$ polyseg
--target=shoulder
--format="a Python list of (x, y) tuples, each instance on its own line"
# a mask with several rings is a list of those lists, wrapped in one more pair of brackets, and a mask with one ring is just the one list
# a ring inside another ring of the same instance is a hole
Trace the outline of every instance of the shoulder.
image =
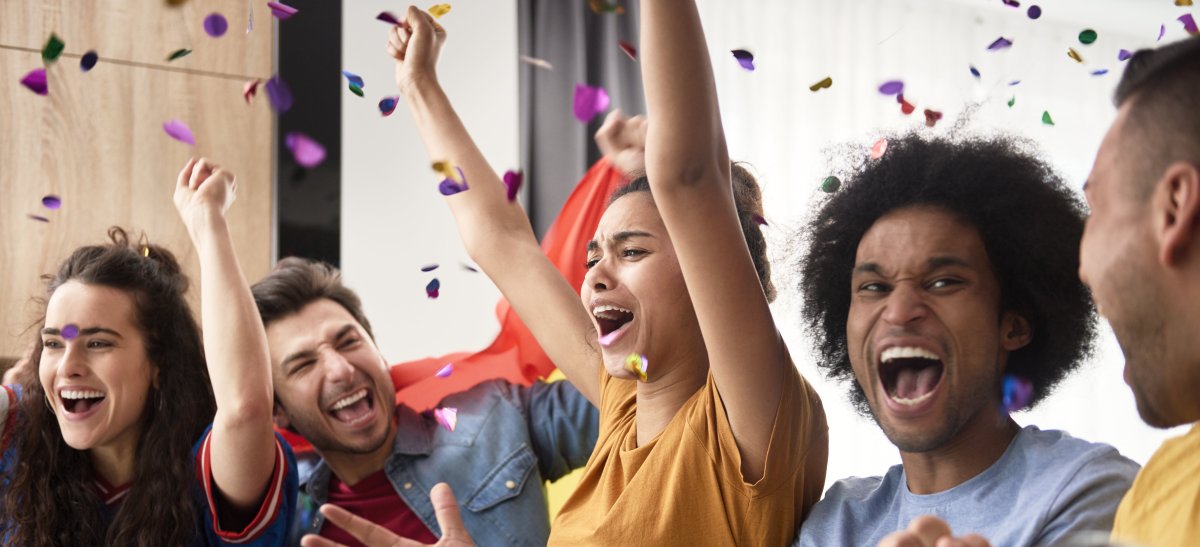
[(1030, 459), (1029, 465), (1043, 470), (1056, 468), (1066, 473), (1085, 467), (1093, 468), (1092, 475), (1097, 467), (1109, 469), (1115, 474), (1127, 476), (1130, 482), (1140, 467), (1137, 463), (1120, 454), (1116, 448), (1108, 444), (1092, 442), (1077, 438), (1064, 431), (1058, 430), (1042, 430), (1034, 426), (1027, 426), (1019, 433), (1013, 448)]

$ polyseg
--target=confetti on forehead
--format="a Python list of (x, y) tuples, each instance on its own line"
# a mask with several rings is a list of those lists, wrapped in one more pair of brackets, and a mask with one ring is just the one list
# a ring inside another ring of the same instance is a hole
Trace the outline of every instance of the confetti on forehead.
[(870, 158), (873, 160), (878, 160), (885, 154), (888, 143), (887, 139), (881, 138), (873, 144), (870, 150)]
[(440, 292), (440, 282), (437, 278), (433, 278), (426, 286), (425, 289), (428, 299), (438, 299)]
[(163, 130), (172, 138), (180, 142), (195, 146), (195, 139), (193, 134), (187, 124), (177, 119), (173, 119), (163, 123)]
[(395, 110), (397, 106), (399, 97), (397, 96), (388, 96), (390, 97), (385, 97), (380, 100), (378, 106), (382, 117), (389, 117)]
[(1194, 36), (1200, 35), (1200, 29), (1197, 28), (1197, 24), (1192, 14), (1188, 13), (1178, 17), (1177, 20), (1181, 22), (1185, 31), (1189, 33), (1189, 35)]
[(1003, 394), (1002, 403), (1006, 412), (1010, 413), (1021, 410), (1027, 407), (1032, 399), (1033, 391), (1032, 383), (1027, 379), (1012, 375), (1005, 375), (1003, 382)]
[(393, 14), (387, 11), (381, 11), (376, 17), (376, 19), (393, 25), (400, 25), (401, 21)]
[(904, 82), (897, 80), (888, 81), (880, 85), (878, 89), (881, 94), (889, 96), (902, 94), (904, 89)]
[(51, 194), (52, 195), (47, 195), (42, 198), (42, 204), (47, 208), (52, 210), (56, 210), (60, 208), (62, 204), (61, 198), (59, 196)]
[(203, 22), (203, 26), (206, 33), (211, 37), (218, 38), (224, 35), (228, 28), (228, 21), (221, 13), (212, 13), (205, 18)]
[(451, 11), (451, 5), (448, 3), (442, 3), (440, 4), (436, 4), (429, 7), (428, 12), (431, 15), (435, 18), (439, 18), (445, 15)]
[(24, 76), (20, 81), (21, 84), (38, 95), (44, 96), (48, 94), (47, 78), (45, 69), (38, 68), (31, 71)]
[(509, 202), (513, 202), (515, 200), (523, 181), (523, 174), (521, 170), (514, 171), (509, 169), (503, 176), (503, 182), (506, 186), (507, 198)]
[(298, 9), (278, 2), (268, 2), (267, 5), (270, 9), (274, 17), (280, 20), (286, 20), (298, 13)]
[(1034, 20), (1039, 19), (1042, 14), (1042, 9), (1037, 5), (1031, 5), (1027, 11), (1027, 15), (1030, 19)]
[(440, 369), (435, 373), (435, 377), (442, 378), (446, 378), (452, 375), (454, 368), (453, 363), (448, 363)]
[(553, 65), (546, 60), (524, 55), (520, 55), (519, 58), (522, 62), (538, 68), (541, 68), (547, 70), (553, 70)]
[(810, 91), (815, 92), (819, 91), (821, 89), (825, 89), (829, 88), (833, 85), (833, 81), (831, 77), (827, 77), (809, 86)]
[(80, 68), (82, 72), (88, 72), (98, 63), (98, 54), (94, 51), (89, 51), (82, 56), (80, 62)]
[(643, 355), (632, 353), (625, 359), (624, 368), (628, 371), (636, 375), (641, 382), (646, 382), (648, 378), (648, 359)]
[(71, 340), (77, 338), (79, 334), (79, 329), (77, 325), (73, 324), (67, 324), (61, 329), (60, 333), (64, 339)]
[(1003, 49), (1010, 48), (1013, 44), (1012, 40), (1002, 37), (1000, 37), (990, 44), (986, 49), (989, 51), (997, 51)]
[(435, 270), (439, 268), (439, 264), (433, 263), (435, 264), (429, 264), (421, 267), (419, 271), (425, 272), (429, 272)]
[(253, 98), (256, 94), (261, 81), (258, 79), (254, 79), (254, 80), (246, 82), (243, 87), (243, 96), (246, 103), (251, 104)]
[(637, 61), (637, 49), (630, 43), (626, 41), (622, 40), (618, 42), (619, 48), (632, 60)]
[(825, 193), (834, 193), (841, 187), (841, 181), (835, 176), (827, 176), (822, 182), (820, 186), (820, 190)]
[(731, 50), (732, 55), (742, 68), (748, 71), (754, 71), (755, 69), (753, 54), (747, 50), (741, 49)]
[(174, 61), (190, 54), (192, 50), (186, 48), (182, 48), (171, 52), (167, 58), (168, 62)]
[(63, 51), (65, 47), (64, 42), (56, 35), (52, 33), (43, 48), (41, 54), (43, 61), (48, 65), (56, 61)]
[(323, 162), (326, 156), (326, 151), (324, 147), (315, 140), (301, 132), (291, 132), (286, 135), (285, 144), (291, 152), (296, 162), (304, 168), (311, 168), (315, 167)]
[(266, 90), (270, 104), (277, 112), (282, 114), (290, 109), (293, 104), (293, 97), (290, 89), (280, 76), (276, 75), (266, 82)]
[(1086, 29), (1081, 31), (1078, 37), (1080, 43), (1087, 45), (1094, 43), (1097, 39), (1098, 35), (1096, 31), (1092, 29)]
[(455, 430), (457, 422), (457, 408), (453, 407), (442, 407), (444, 408), (435, 409), (433, 412), (435, 419), (442, 427), (451, 432)]
[(582, 84), (576, 84), (573, 105), (573, 112), (576, 119), (582, 122), (588, 122), (598, 114), (606, 110), (610, 104), (610, 98), (606, 90), (598, 86), (590, 86)]

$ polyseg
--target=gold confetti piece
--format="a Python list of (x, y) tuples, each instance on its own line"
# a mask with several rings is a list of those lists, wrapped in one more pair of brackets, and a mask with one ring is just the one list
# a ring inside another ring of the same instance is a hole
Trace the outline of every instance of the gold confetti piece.
[(1068, 52), (1068, 56), (1072, 59), (1079, 63), (1083, 63), (1084, 62), (1082, 58), (1077, 51), (1076, 52), (1073, 48), (1069, 48)]
[(822, 80), (818, 82), (813, 84), (809, 87), (810, 91), (815, 92), (821, 89), (826, 89), (831, 87), (833, 83), (832, 77), (827, 77)]
[(1193, 1), (1191, 0), (1175, 0), (1175, 6), (1180, 6), (1184, 7), (1193, 5)]
[(648, 361), (644, 355), (633, 353), (625, 359), (625, 369), (634, 374), (643, 382), (647, 382)]
[(433, 17), (438, 18), (443, 16), (451, 11), (451, 5), (448, 3), (441, 4), (436, 4), (430, 7), (428, 11)]
[(460, 182), (455, 171), (453, 164), (448, 161), (436, 161), (432, 163), (432, 169), (437, 173), (441, 175), (445, 178), (453, 181)]

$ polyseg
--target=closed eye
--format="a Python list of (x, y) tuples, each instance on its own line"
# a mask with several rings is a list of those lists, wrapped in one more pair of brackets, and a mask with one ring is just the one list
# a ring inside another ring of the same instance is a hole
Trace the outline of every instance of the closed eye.
[(591, 269), (592, 268), (599, 262), (599, 258), (590, 258), (586, 261), (585, 265), (587, 269)]
[(343, 350), (350, 349), (358, 345), (361, 341), (358, 337), (352, 337), (347, 339), (340, 343), (338, 347)]

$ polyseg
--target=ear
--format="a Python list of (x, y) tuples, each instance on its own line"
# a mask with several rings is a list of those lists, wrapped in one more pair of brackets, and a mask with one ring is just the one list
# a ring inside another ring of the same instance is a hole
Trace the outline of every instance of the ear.
[(1177, 267), (1189, 258), (1189, 253), (1194, 250), (1200, 225), (1200, 169), (1195, 165), (1185, 162), (1175, 162), (1169, 166), (1156, 186), (1152, 199), (1152, 209), (1154, 217), (1154, 225), (1159, 246), (1159, 261), (1167, 267)]
[(290, 421), (287, 416), (287, 415), (282, 406), (276, 401), (273, 408), (273, 421), (276, 426), (282, 429), (290, 429)]
[(1006, 351), (1011, 352), (1018, 350), (1027, 345), (1031, 342), (1033, 336), (1032, 327), (1029, 322), (1024, 316), (1012, 311), (1005, 311), (1001, 321), (1001, 345)]

